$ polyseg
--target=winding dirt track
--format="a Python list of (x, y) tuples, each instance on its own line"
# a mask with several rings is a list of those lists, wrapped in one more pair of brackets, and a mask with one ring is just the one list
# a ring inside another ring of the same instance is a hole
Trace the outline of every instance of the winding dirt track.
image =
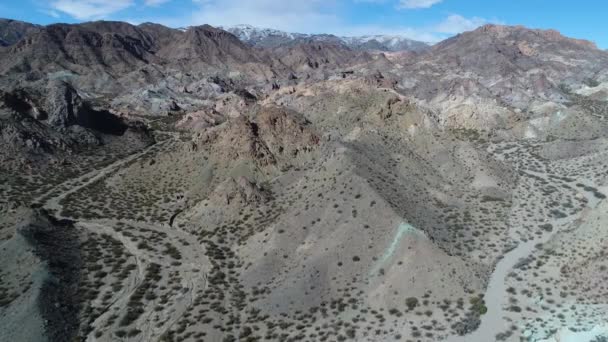
[[(92, 323), (93, 327), (102, 329), (110, 316), (127, 310), (130, 297), (143, 282), (147, 266), (151, 263), (161, 264), (163, 277), (168, 277), (168, 271), (179, 273), (179, 283), (182, 289), (179, 295), (174, 295), (162, 311), (155, 311), (155, 307), (159, 304), (160, 299), (156, 299), (146, 304), (145, 312), (133, 325), (142, 332), (135, 337), (128, 338), (132, 341), (150, 341), (158, 339), (176, 324), (193, 304), (198, 294), (204, 292), (207, 285), (207, 274), (211, 266), (205, 254), (204, 247), (199, 244), (193, 235), (183, 230), (170, 227), (161, 223), (155, 224), (109, 218), (98, 220), (79, 221), (70, 217), (61, 216), (62, 209), (61, 200), (74, 193), (113, 173), (117, 172), (125, 165), (136, 160), (152, 150), (162, 148), (180, 137), (176, 134), (171, 132), (172, 138), (159, 142), (115, 162), (103, 168), (92, 171), (58, 185), (38, 198), (38, 202), (44, 201), (42, 207), (55, 213), (56, 218), (76, 221), (75, 226), (100, 234), (106, 234), (121, 242), (128, 254), (135, 259), (137, 269), (134, 275), (129, 277), (123, 289), (115, 295), (109, 306), (105, 307), (103, 313)], [(174, 265), (171, 258), (161, 253), (154, 253), (138, 248), (137, 243), (114, 229), (120, 223), (126, 224), (130, 226), (140, 226), (166, 234), (164, 241), (177, 245), (182, 258), (179, 266)], [(48, 195), (61, 188), (66, 189), (50, 199)], [(88, 336), (87, 341), (98, 341), (92, 334)], [(188, 241), (189, 245), (179, 245), (179, 241)], [(153, 323), (152, 315), (157, 316), (156, 321), (161, 323)]]
[[(191, 242), (188, 246), (179, 246), (182, 257), (180, 266), (172, 265), (169, 257), (139, 249), (132, 240), (113, 229), (120, 222), (140, 226), (142, 222), (108, 219), (76, 223), (81, 227), (94, 232), (107, 234), (121, 242), (130, 255), (135, 258), (137, 267), (137, 274), (135, 281), (131, 281), (125, 291), (119, 295), (112, 305), (92, 324), (96, 327), (102, 327), (109, 316), (128, 307), (129, 298), (143, 281), (146, 267), (151, 263), (160, 264), (163, 270), (179, 271), (180, 278), (179, 282), (183, 290), (179, 296), (173, 296), (162, 312), (155, 312), (154, 308), (161, 299), (157, 299), (147, 303), (146, 311), (135, 325), (142, 333), (136, 337), (128, 340), (150, 341), (158, 339), (176, 323), (181, 319), (186, 312), (193, 304), (197, 294), (203, 292), (207, 285), (206, 276), (211, 266), (204, 254), (204, 249), (191, 234), (178, 229), (167, 229), (166, 227), (146, 224), (146, 228), (163, 232), (167, 234), (166, 241), (173, 242), (184, 240)], [(153, 324), (152, 315), (158, 315), (162, 324)], [(88, 341), (96, 341), (89, 337)]]
[[(60, 208), (59, 201), (71, 194), (90, 185), (96, 181), (112, 173), (117, 171), (124, 165), (141, 157), (151, 150), (161, 148), (176, 140), (175, 133), (171, 133), (173, 139), (167, 139), (151, 145), (140, 151), (130, 155), (122, 159), (116, 161), (100, 169), (91, 171), (73, 179), (68, 180), (54, 187), (34, 200), (33, 203), (45, 201), (41, 205), (48, 210), (57, 210), (57, 215), (59, 215), (58, 209)], [(60, 195), (45, 199), (51, 194), (58, 189), (68, 187), (69, 189), (61, 192)]]

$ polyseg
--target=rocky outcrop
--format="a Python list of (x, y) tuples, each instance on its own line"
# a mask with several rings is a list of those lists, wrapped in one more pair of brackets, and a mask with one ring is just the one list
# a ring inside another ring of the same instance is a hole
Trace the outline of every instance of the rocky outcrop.
[(303, 73), (309, 73), (342, 67), (356, 63), (363, 62), (371, 60), (371, 56), (367, 53), (354, 51), (342, 44), (330, 42), (321, 42), (307, 41), (291, 46), (281, 46), (272, 50), (272, 54), (278, 57), (279, 62), (285, 65), (291, 69)]
[(258, 165), (264, 167), (278, 164), (282, 162), (290, 162), (300, 155), (313, 151), (320, 144), (320, 139), (314, 132), (309, 122), (296, 112), (274, 106), (262, 107), (254, 118), (250, 118), (242, 116), (233, 119), (220, 126), (207, 129), (199, 134), (198, 143), (211, 145), (214, 150), (221, 151), (217, 154), (228, 160), (252, 160)]
[(84, 104), (82, 99), (71, 85), (63, 82), (51, 82), (49, 85), (49, 91), (46, 105), (48, 116), (48, 121), (50, 125), (57, 127), (64, 127), (71, 126), (80, 120), (79, 115), (81, 115), (84, 110)]
[(177, 127), (188, 130), (193, 131), (201, 131), (210, 127), (216, 126), (226, 121), (226, 117), (214, 110), (201, 110), (195, 112), (189, 113), (182, 118), (176, 125)]
[(320, 144), (320, 138), (314, 131), (310, 122), (305, 119), (302, 115), (296, 112), (282, 107), (274, 106), (268, 106), (261, 109), (257, 116), (256, 120), (259, 126), (260, 135), (273, 154), (277, 156), (286, 156), (290, 158), (298, 157), (298, 155), (313, 151)]
[(202, 139), (202, 143), (212, 143), (214, 149), (221, 151), (219, 155), (230, 161), (245, 159), (255, 161), (255, 163), (261, 166), (267, 166), (274, 165), (278, 162), (266, 144), (260, 136), (259, 127), (256, 123), (244, 117), (240, 117), (235, 119), (228, 121), (225, 126), (215, 130), (210, 130), (204, 133)]
[(268, 191), (262, 188), (257, 184), (244, 177), (240, 177), (236, 179), (230, 178), (220, 184), (210, 196), (209, 199), (219, 205), (234, 205), (241, 206), (253, 204), (261, 204), (266, 202), (270, 199), (270, 195)]
[(17, 113), (28, 116), (45, 123), (55, 129), (64, 129), (73, 126), (78, 126), (109, 134), (120, 135), (126, 130), (127, 126), (120, 118), (105, 110), (97, 110), (91, 107), (89, 103), (81, 97), (77, 90), (69, 83), (57, 80), (51, 80), (46, 88), (41, 93), (34, 89), (16, 89), (10, 92), (1, 92), (0, 96), (4, 106)]

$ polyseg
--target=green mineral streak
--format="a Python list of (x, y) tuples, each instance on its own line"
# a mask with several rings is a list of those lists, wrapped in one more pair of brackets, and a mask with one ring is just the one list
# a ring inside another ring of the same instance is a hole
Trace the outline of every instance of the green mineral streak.
[(409, 224), (404, 222), (402, 222), (398, 227), (394, 237), (391, 243), (382, 256), (375, 265), (370, 272), (370, 276), (376, 275), (383, 265), (392, 257), (404, 236), (409, 233), (417, 233), (416, 228)]

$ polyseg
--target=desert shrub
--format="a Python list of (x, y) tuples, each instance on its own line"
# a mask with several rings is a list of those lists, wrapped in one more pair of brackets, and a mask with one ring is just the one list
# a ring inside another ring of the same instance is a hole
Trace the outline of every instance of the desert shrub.
[(572, 90), (570, 86), (564, 83), (560, 83), (557, 88), (565, 94), (571, 94), (572, 92)]
[(417, 307), (419, 303), (417, 298), (413, 297), (409, 297), (408, 299), (407, 297), (405, 303), (409, 310), (412, 310)]
[(127, 334), (128, 337), (132, 337), (136, 336), (141, 333), (141, 330), (135, 329), (131, 329)]
[(471, 298), (470, 302), (471, 304), (471, 311), (480, 316), (486, 314), (487, 312), (487, 307), (485, 306), (485, 302), (483, 299), (483, 297), (479, 296), (480, 297), (475, 297)]
[(600, 82), (595, 79), (591, 78), (587, 78), (582, 82), (589, 87), (593, 88), (599, 86), (600, 84)]

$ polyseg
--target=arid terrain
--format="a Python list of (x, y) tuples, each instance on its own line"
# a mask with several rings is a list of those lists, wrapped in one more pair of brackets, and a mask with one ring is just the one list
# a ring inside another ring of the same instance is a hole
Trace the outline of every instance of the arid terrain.
[(106, 21), (40, 26), (9, 20), (0, 21), (0, 341), (455, 341), (601, 342), (608, 339), (608, 55), (588, 41), (564, 37), (557, 31), (511, 26), (487, 25), (431, 46), (412, 40), (390, 45), (380, 38), (349, 39), (332, 36), (292, 35), (245, 26), (224, 30), (206, 25), (179, 30), (150, 23), (138, 25)]

